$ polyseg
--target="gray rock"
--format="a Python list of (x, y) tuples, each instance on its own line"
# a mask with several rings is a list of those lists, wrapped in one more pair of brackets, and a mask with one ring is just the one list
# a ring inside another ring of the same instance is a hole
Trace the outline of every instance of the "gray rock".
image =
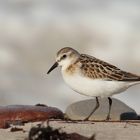
[[(91, 100), (86, 100), (74, 103), (67, 107), (66, 112), (66, 116), (72, 120), (82, 120), (86, 118), (88, 116), (95, 106), (96, 101), (94, 100), (96, 99), (89, 99)], [(138, 117), (135, 111), (131, 108), (122, 102), (116, 99), (112, 99), (113, 101), (111, 112), (111, 120), (117, 121), (118, 120), (134, 120), (138, 119)], [(105, 120), (108, 113), (109, 107), (108, 101), (105, 97), (104, 99), (99, 99), (100, 105), (100, 106), (96, 112), (91, 116), (89, 120)]]

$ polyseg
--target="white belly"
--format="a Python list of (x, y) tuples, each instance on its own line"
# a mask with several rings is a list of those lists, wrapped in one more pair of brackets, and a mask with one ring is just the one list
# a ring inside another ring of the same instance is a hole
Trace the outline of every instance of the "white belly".
[(132, 82), (134, 83), (127, 82), (111, 81), (107, 81), (99, 79), (94, 80), (89, 78), (84, 77), (77, 74), (73, 75), (72, 76), (62, 72), (63, 77), (65, 82), (75, 91), (79, 93), (87, 96), (98, 97), (107, 97), (111, 96), (115, 94), (117, 94), (124, 91), (131, 86), (135, 84), (137, 83)]

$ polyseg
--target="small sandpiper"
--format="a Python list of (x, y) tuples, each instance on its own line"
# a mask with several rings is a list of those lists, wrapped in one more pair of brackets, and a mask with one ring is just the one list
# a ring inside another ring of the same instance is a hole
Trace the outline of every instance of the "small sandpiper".
[(68, 47), (62, 48), (64, 49), (59, 50), (56, 56), (56, 60), (55, 64), (51, 67), (47, 74), (48, 74), (54, 69), (59, 66), (61, 67), (61, 72), (64, 80), (72, 89), (80, 94), (85, 95), (85, 96), (96, 97), (96, 105), (90, 114), (83, 120), (89, 120), (90, 116), (99, 108), (99, 98), (107, 97), (109, 101), (109, 112), (108, 112), (106, 120), (110, 120), (110, 114), (112, 103), (111, 95), (112, 97), (112, 95), (120, 93), (124, 91), (130, 87), (137, 84), (140, 84), (140, 76), (127, 72), (124, 71), (108, 63), (96, 58), (86, 54), (81, 54), (77, 51), (75, 49)]

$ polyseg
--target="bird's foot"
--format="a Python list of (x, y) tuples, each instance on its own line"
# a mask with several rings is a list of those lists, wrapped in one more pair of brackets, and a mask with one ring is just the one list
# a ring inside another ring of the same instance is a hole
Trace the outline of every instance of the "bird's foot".
[(110, 115), (107, 116), (105, 121), (110, 121), (111, 119)]
[(88, 117), (83, 120), (84, 121), (89, 121), (89, 117)]

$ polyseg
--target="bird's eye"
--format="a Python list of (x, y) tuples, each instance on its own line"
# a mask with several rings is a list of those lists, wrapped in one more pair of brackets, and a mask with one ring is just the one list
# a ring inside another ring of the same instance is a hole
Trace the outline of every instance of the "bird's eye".
[(64, 59), (68, 56), (66, 55), (64, 55), (63, 54), (62, 59)]

